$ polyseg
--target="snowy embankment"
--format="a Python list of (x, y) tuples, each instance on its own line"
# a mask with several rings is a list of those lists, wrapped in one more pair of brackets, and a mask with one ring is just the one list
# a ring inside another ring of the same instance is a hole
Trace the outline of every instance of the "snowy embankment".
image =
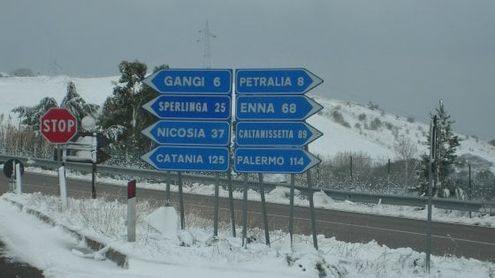
[[(314, 193), (314, 199), (315, 207), (350, 212), (390, 216), (426, 220), (427, 216), (427, 211), (422, 207), (403, 206), (393, 205), (356, 203), (349, 201), (336, 201), (322, 191)], [(475, 212), (469, 218), (469, 212), (441, 209), (433, 207), (433, 221), (440, 222), (473, 225), (495, 228), (495, 216), (489, 215), (494, 212), (486, 210)], [(273, 191), (267, 192), (266, 197), (267, 202), (289, 205), (289, 187), (276, 187)], [(184, 193), (212, 196), (214, 196), (214, 184), (207, 185), (195, 183), (191, 185), (185, 185), (183, 189)], [(139, 188), (165, 191), (166, 183), (148, 182), (142, 181), (137, 184), (139, 197)], [(97, 176), (98, 182), (111, 184), (124, 187), (127, 186), (127, 181), (114, 178)], [(309, 206), (309, 202), (305, 196), (296, 189), (295, 198), (295, 206)], [(27, 167), (25, 171), (54, 176), (58, 175), (55, 171), (43, 170), (36, 167)], [(91, 180), (91, 175), (67, 171), (67, 177), (89, 181)], [(254, 201), (262, 201), (259, 193), (250, 189), (248, 192), (248, 199)], [(228, 198), (228, 191), (220, 187), (219, 192), (220, 197)], [(233, 198), (240, 199), (244, 198), (241, 191), (234, 191)], [(178, 185), (171, 185), (171, 191), (178, 192)]]
[[(416, 252), (409, 248), (391, 249), (373, 242), (365, 244), (354, 244), (337, 241), (333, 238), (325, 238), (319, 235), (319, 251), (313, 250), (310, 238), (306, 236), (295, 236), (292, 250), (288, 235), (281, 232), (271, 232), (272, 246), (268, 247), (262, 243), (263, 231), (257, 229), (249, 231), (248, 236), (254, 240), (244, 249), (239, 238), (231, 237), (228, 227), (221, 227), (218, 239), (212, 239), (211, 221), (198, 218), (193, 215), (187, 215), (186, 231), (178, 231), (178, 236), (174, 238), (166, 238), (146, 224), (144, 218), (156, 208), (155, 204), (139, 201), (138, 211), (137, 239), (135, 243), (126, 242), (125, 205), (117, 202), (107, 202), (102, 199), (90, 200), (69, 199), (69, 210), (62, 211), (58, 198), (37, 193), (17, 195), (6, 193), (0, 200), (0, 236), (7, 246), (9, 255), (44, 270), (45, 276), (54, 277), (161, 277), (165, 275), (171, 277), (356, 277), (427, 277), (423, 274), (424, 254)], [(107, 243), (113, 248), (129, 255), (129, 269), (121, 269), (108, 262), (97, 261), (94, 257), (82, 255), (78, 250), (84, 249), (80, 242), (59, 228), (49, 226), (19, 210), (4, 199), (16, 200), (28, 207), (42, 212), (58, 222), (84, 234), (93, 236)], [(495, 274), (495, 264), (469, 259), (432, 256), (432, 269), (433, 277), (491, 277)]]

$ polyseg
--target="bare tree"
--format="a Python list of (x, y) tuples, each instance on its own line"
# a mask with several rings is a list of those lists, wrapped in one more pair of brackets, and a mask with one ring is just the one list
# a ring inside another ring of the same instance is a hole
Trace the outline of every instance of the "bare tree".
[(394, 149), (399, 160), (400, 160), (404, 161), (405, 169), (405, 187), (408, 187), (409, 175), (409, 164), (411, 160), (415, 158), (418, 152), (417, 146), (414, 141), (411, 140), (411, 139), (404, 136), (400, 136), (394, 145)]

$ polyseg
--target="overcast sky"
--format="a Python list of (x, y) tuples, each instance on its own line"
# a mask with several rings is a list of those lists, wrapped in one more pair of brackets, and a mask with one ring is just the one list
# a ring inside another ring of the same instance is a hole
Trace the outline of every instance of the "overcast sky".
[(391, 112), (426, 122), (428, 113), (433, 110), (440, 98), (444, 99), (446, 107), (456, 122), (454, 129), (470, 135), (475, 134), (485, 139), (495, 139), (495, 0), (323, 0), (319, 1), (261, 0), (188, 0), (145, 0), (141, 1), (113, 0), (58, 1), (54, 0), (0, 0), (0, 72), (22, 67), (27, 67), (45, 74), (60, 73), (82, 77), (116, 75), (118, 62), (138, 59), (151, 66), (167, 63), (172, 67), (203, 67), (203, 44), (196, 42), (207, 20), (216, 38), (211, 40), (211, 55), (212, 67), (223, 68), (262, 67), (306, 67), (326, 81), (313, 92), (324, 96), (366, 104), (371, 101)]

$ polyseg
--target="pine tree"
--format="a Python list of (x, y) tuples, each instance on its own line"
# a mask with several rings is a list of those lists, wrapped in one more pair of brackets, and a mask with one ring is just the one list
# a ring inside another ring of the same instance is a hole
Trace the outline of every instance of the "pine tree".
[[(448, 197), (449, 193), (447, 192), (454, 192), (455, 188), (455, 184), (450, 178), (453, 173), (454, 173), (457, 156), (456, 151), (460, 144), (460, 140), (458, 136), (454, 135), (452, 128), (453, 121), (445, 109), (443, 101), (439, 101), (439, 105), (435, 110), (435, 114), (430, 117), (437, 116), (437, 139), (436, 156), (437, 158), (435, 171), (437, 183), (435, 188), (433, 188), (433, 194), (436, 196)], [(429, 161), (429, 151), (431, 144), (431, 139), (429, 133), (427, 137), (428, 154), (424, 154), (422, 157), (422, 173), (421, 171), (422, 181), (419, 188), (420, 195), (423, 195), (427, 193), (429, 173), (428, 169)]]
[[(150, 142), (141, 134), (141, 130), (152, 124), (156, 120), (153, 116), (142, 109), (142, 105), (154, 98), (156, 94), (151, 88), (143, 85), (142, 81), (146, 76), (147, 66), (137, 60), (133, 62), (123, 61), (119, 64), (119, 69), (121, 77), (115, 87), (112, 96), (108, 97), (103, 106), (103, 110), (99, 120), (101, 127), (109, 133), (107, 137), (112, 138), (119, 142), (119, 149), (125, 153), (127, 158), (129, 158), (129, 152), (134, 155), (141, 155), (144, 149), (151, 146)], [(168, 68), (168, 66), (165, 65), (155, 68), (155, 71), (164, 68)]]
[(58, 105), (55, 99), (51, 97), (45, 97), (36, 105), (31, 107), (27, 106), (19, 106), (13, 109), (12, 108), (12, 112), (17, 113), (21, 124), (32, 127), (32, 130), (39, 130), (39, 124), (41, 116), (47, 112), (50, 108), (57, 107)]
[(91, 116), (96, 118), (99, 107), (98, 105), (87, 103), (78, 93), (74, 82), (70, 81), (67, 86), (67, 93), (62, 101), (60, 106), (68, 109), (76, 118), (80, 124), (81, 120), (86, 116)]

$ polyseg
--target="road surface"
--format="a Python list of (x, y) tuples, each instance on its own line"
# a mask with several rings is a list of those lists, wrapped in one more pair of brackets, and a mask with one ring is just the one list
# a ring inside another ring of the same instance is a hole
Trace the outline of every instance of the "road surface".
[[(338, 211), (326, 209), (316, 209), (317, 227), (318, 234), (323, 234), (328, 237), (334, 237), (338, 240), (349, 242), (360, 242), (365, 243), (373, 240), (390, 248), (409, 247), (418, 251), (425, 251), (425, 221), (395, 217)], [(433, 255), (453, 255), (495, 262), (495, 229), (466, 225), (433, 222)], [(23, 178), (23, 192), (42, 192), (56, 195), (59, 180), (54, 176), (30, 173), (26, 173)], [(184, 194), (184, 204), (186, 213), (194, 213), (206, 218), (213, 219), (213, 197), (193, 194)], [(279, 229), (287, 232), (289, 207), (285, 205), (267, 203), (270, 230)], [(296, 207), (294, 211), (295, 226), (295, 233), (310, 235), (311, 229), (309, 208), (303, 207)], [(75, 179), (68, 179), (68, 196), (79, 198), (91, 198), (91, 182)], [(97, 192), (111, 198), (116, 198), (122, 201), (126, 200), (126, 188), (116, 185), (97, 183)], [(260, 202), (248, 201), (249, 226), (263, 228)], [(140, 189), (138, 184), (137, 198), (164, 202), (166, 192), (146, 189)], [(220, 197), (220, 221), (230, 222), (228, 199)], [(235, 200), (236, 224), (242, 224), (241, 214), (242, 200)], [(0, 194), (8, 190), (8, 180), (4, 176), (0, 180)], [(173, 204), (178, 210), (178, 204), (175, 193), (172, 197)]]

